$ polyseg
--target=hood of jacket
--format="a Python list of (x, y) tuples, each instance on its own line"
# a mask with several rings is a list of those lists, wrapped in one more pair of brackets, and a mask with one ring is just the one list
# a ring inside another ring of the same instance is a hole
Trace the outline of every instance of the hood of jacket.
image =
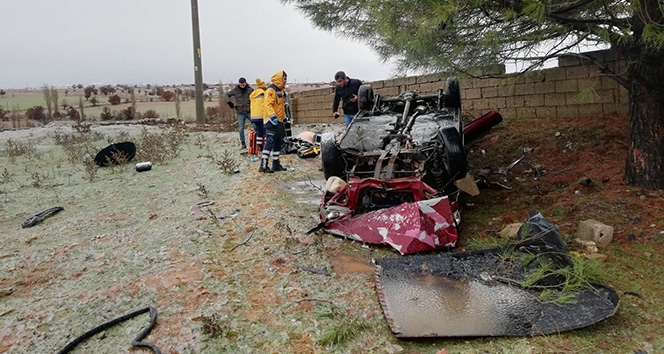
[(280, 89), (284, 90), (282, 89), (286, 88), (284, 86), (283, 80), (284, 72), (283, 70), (281, 71), (279, 71), (272, 76), (271, 78), (271, 82)]

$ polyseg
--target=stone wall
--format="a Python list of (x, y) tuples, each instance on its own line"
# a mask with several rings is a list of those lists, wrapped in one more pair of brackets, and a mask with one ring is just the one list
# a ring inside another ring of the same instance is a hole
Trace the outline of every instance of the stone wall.
[[(500, 111), (504, 118), (557, 118), (605, 115), (628, 115), (628, 92), (610, 78), (600, 73), (598, 67), (571, 56), (559, 59), (558, 67), (536, 71), (526, 75), (517, 76), (508, 74), (501, 78), (460, 78), (463, 115), (475, 119), (488, 111), (496, 109)], [(292, 94), (291, 104), (295, 122), (299, 124), (314, 123), (343, 123), (343, 118), (333, 119), (331, 109), (335, 90), (331, 87), (299, 92)], [(375, 93), (386, 96), (395, 96), (405, 91), (416, 90), (422, 94), (432, 94), (445, 87), (446, 75), (430, 74), (370, 82)], [(625, 68), (623, 63), (608, 59), (609, 67), (619, 71)], [(606, 60), (607, 53), (601, 51), (592, 53)]]

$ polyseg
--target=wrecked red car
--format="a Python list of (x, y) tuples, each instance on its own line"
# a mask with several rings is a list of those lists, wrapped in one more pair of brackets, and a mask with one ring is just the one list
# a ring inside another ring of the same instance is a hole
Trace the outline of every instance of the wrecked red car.
[[(461, 115), (461, 100), (458, 78), (448, 78), (445, 88), (432, 95), (422, 95), (412, 90), (395, 97), (384, 97), (374, 94), (369, 84), (361, 86), (358, 93), (359, 111), (338, 142), (333, 133), (324, 133), (321, 138), (321, 151), (322, 169), (328, 182), (337, 178), (334, 188), (326, 188), (322, 201), (319, 227), (333, 234), (364, 242), (390, 245), (402, 254), (455, 246), (459, 219), (457, 200), (460, 191), (454, 182), (467, 176), (467, 162), (464, 147), (464, 125)], [(493, 112), (472, 123), (476, 132), (503, 120), (497, 112)]]

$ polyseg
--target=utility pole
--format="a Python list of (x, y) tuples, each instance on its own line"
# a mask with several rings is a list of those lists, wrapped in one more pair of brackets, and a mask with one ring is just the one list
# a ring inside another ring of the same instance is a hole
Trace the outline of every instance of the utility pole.
[(191, 0), (192, 14), (192, 25), (194, 52), (195, 89), (196, 93), (196, 121), (198, 125), (204, 125), (205, 123), (203, 96), (202, 67), (201, 55), (200, 36), (199, 28), (198, 7), (198, 0)]

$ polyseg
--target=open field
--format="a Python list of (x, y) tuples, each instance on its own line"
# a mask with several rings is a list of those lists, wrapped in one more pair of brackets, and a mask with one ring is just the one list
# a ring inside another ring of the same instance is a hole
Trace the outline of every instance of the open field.
[[(0, 97), (0, 107), (7, 111), (11, 111), (16, 107), (22, 111), (35, 106), (42, 106), (46, 108), (46, 104), (41, 90), (31, 90), (9, 91), (2, 97)], [(138, 112), (144, 112), (148, 110), (153, 110), (157, 112), (161, 118), (176, 117), (176, 111), (175, 104), (172, 100), (168, 102), (164, 101), (158, 96), (147, 96), (143, 88), (140, 94), (136, 93), (137, 109)], [(84, 108), (86, 116), (90, 117), (93, 121), (100, 116), (104, 107), (108, 107), (112, 110), (120, 111), (131, 106), (131, 103), (124, 103), (125, 101), (130, 99), (130, 94), (125, 92), (116, 92), (121, 98), (123, 103), (115, 105), (111, 105), (108, 101), (108, 97), (101, 94), (97, 95), (98, 105), (94, 106), (84, 98)], [(69, 90), (68, 96), (64, 94), (64, 89), (58, 89), (59, 96), (58, 103), (60, 111), (62, 111), (63, 102), (78, 109), (79, 105), (79, 97), (83, 97), (83, 89)], [(181, 120), (192, 122), (195, 121), (195, 100), (181, 100)], [(213, 97), (211, 102), (204, 102), (204, 107), (209, 107), (218, 105), (217, 97)]]
[[(472, 169), (508, 166), (525, 146), (535, 149), (525, 160), (549, 173), (534, 181), (531, 166), (521, 163), (498, 181), (513, 189), (489, 189), (465, 201), (458, 251), (506, 243), (494, 234), (509, 223), (525, 221), (528, 211), (535, 210), (559, 226), (569, 241), (573, 238), (579, 221), (593, 218), (615, 227), (614, 241), (602, 250), (609, 284), (622, 296), (618, 314), (591, 327), (544, 337), (459, 338), (411, 341), (394, 339), (385, 321), (375, 291), (371, 258), (399, 257), (387, 247), (369, 246), (320, 233), (304, 234), (315, 225), (323, 176), (317, 159), (299, 159), (293, 155), (283, 156), (283, 164), (296, 171), (261, 175), (248, 155), (239, 155), (236, 132), (197, 131), (193, 126), (178, 132), (169, 127), (147, 127), (144, 133), (139, 125), (92, 126), (90, 133), (79, 133), (63, 124), (0, 133), (0, 289), (11, 288), (11, 293), (0, 297), (0, 353), (53, 353), (84, 332), (111, 319), (152, 304), (159, 312), (158, 323), (145, 340), (158, 346), (163, 353), (437, 353), (445, 348), (448, 353), (664, 353), (664, 196), (663, 191), (646, 191), (624, 185), (621, 179), (626, 154), (627, 119), (585, 117), (572, 120), (511, 120), (502, 123), (481, 139), (467, 146)], [(129, 140), (143, 146), (146, 134), (160, 134), (168, 142), (185, 133), (175, 156), (155, 164), (151, 171), (139, 173), (130, 165), (96, 170), (92, 178), (81, 154), (71, 156), (55, 140), (65, 134), (80, 139), (70, 151), (96, 151), (111, 142)], [(133, 350), (129, 344), (149, 319), (145, 314), (106, 330), (105, 337), (93, 337), (77, 347), (76, 353), (142, 353), (148, 350)], [(21, 223), (33, 213), (57, 205), (65, 209), (32, 228), (21, 229)], [(327, 346), (323, 337), (350, 326), (359, 323), (345, 341)], [(331, 269), (331, 277), (300, 271), (292, 265)], [(237, 163), (240, 173), (225, 174), (216, 162), (225, 160)], [(295, 126), (294, 131), (342, 129), (337, 126)], [(198, 213), (189, 208), (203, 200), (215, 203)], [(595, 182), (590, 188), (577, 183), (583, 177)], [(16, 154), (17, 141), (26, 153)]]

